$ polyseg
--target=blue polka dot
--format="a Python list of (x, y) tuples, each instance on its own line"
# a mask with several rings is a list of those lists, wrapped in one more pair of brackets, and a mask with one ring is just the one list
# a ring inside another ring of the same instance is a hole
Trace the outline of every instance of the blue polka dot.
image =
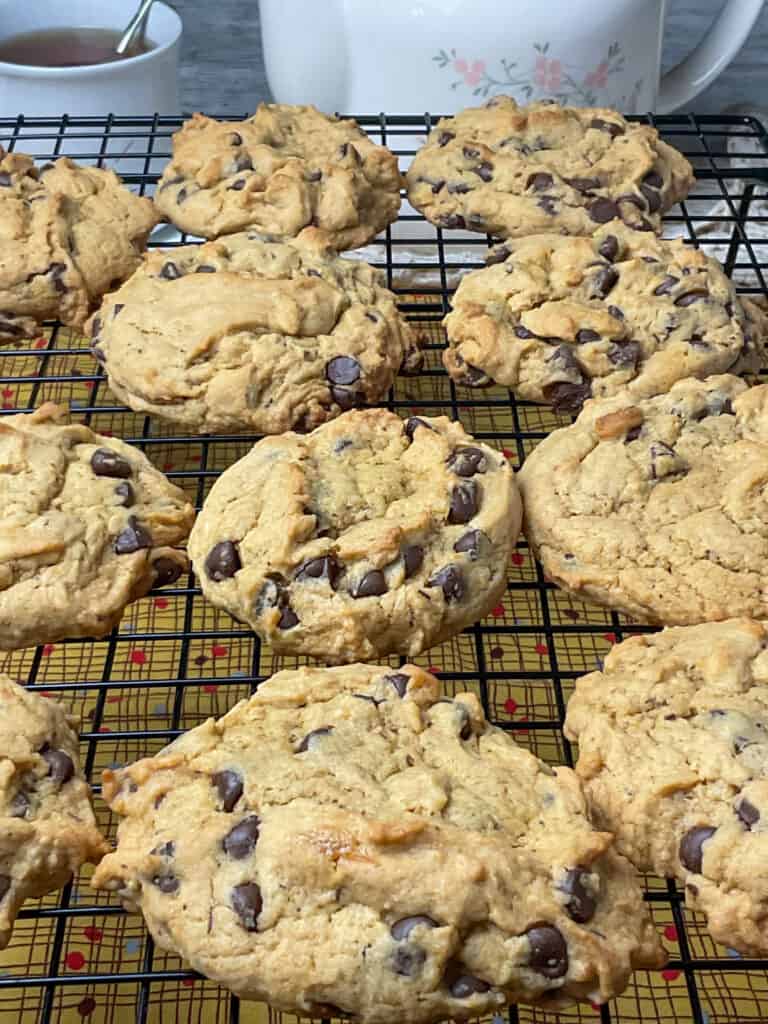
[(113, 761), (107, 765), (107, 768), (113, 771), (121, 770), (124, 766), (124, 763)]
[(702, 1024), (710, 1024), (710, 1019), (709, 1015), (706, 1011), (702, 1009), (701, 1013), (702, 1017)]
[(231, 673), (232, 676), (238, 678), (249, 678), (249, 673), (243, 670), (238, 670)]
[(141, 948), (141, 940), (133, 938), (126, 940), (125, 949), (128, 954), (135, 954), (139, 952)]
[(741, 959), (741, 954), (737, 950), (727, 947), (727, 953), (729, 957), (736, 959)]
[(152, 711), (152, 715), (157, 716), (165, 716), (167, 713), (167, 707), (165, 704), (160, 703), (153, 705)]

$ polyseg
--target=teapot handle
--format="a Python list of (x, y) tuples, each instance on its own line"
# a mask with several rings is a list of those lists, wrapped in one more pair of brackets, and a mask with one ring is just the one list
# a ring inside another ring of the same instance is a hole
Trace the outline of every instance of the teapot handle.
[(713, 23), (702, 41), (685, 59), (662, 77), (657, 107), (659, 113), (669, 113), (686, 105), (718, 76), (732, 60), (744, 42), (763, 8), (763, 0), (729, 0)]
[[(260, 0), (260, 18), (265, 69), (272, 94), (280, 103), (299, 104), (311, 103), (326, 113), (342, 112), (345, 104), (347, 78), (344, 21), (341, 0)], [(296, 24), (301, 24), (302, 31), (294, 31)]]

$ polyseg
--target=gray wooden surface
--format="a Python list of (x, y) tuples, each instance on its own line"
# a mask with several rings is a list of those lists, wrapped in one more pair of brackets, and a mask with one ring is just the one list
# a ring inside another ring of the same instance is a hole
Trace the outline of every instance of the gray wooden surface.
[[(262, 58), (257, 0), (170, 0), (183, 17), (185, 28), (182, 56), (181, 93), (184, 111), (203, 110), (210, 113), (244, 113), (252, 111), (259, 101), (270, 98)], [(768, 108), (768, 8), (765, 8), (743, 50), (722, 76), (691, 105), (696, 112), (715, 113), (735, 104)], [(687, 53), (722, 5), (723, 0), (670, 0), (664, 51), (664, 65), (671, 66)]]

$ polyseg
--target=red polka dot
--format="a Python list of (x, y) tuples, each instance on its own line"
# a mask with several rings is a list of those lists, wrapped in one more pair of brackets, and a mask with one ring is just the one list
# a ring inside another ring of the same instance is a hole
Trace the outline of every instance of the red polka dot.
[(109, 437), (113, 437), (114, 435), (112, 431), (108, 429), (103, 429), (99, 432), (103, 435)]
[(667, 925), (664, 929), (663, 935), (668, 941), (673, 942), (677, 942), (678, 938), (677, 928), (673, 925)]
[(130, 657), (130, 661), (135, 664), (141, 665), (146, 662), (146, 655), (144, 651), (138, 649), (131, 652)]
[(123, 699), (121, 695), (111, 695), (113, 696), (108, 696), (106, 702), (110, 704), (119, 703)]
[[(530, 731), (526, 728), (519, 728), (515, 730), (515, 734), (526, 734)], [(524, 726), (528, 722), (527, 718), (519, 719), (519, 724)]]
[(46, 347), (48, 343), (47, 339), (43, 337), (36, 339), (33, 346), (37, 349), (41, 349)]
[(541, 655), (545, 655), (549, 652), (546, 644), (540, 643), (535, 644), (535, 650), (537, 654)]
[(221, 645), (214, 645), (211, 649), (211, 653), (214, 658), (219, 657), (225, 656), (228, 652), (228, 647)]
[(605, 640), (611, 643), (616, 643), (617, 639), (616, 634), (612, 632), (608, 632), (603, 635)]
[(504, 656), (504, 651), (502, 647), (498, 646), (493, 646), (490, 651), (491, 658), (500, 658)]
[(182, 980), (182, 984), (186, 987), (193, 987), (195, 982), (195, 978), (186, 978)]
[(433, 665), (428, 666), (428, 672), (434, 675), (438, 675), (441, 671), (441, 667)]
[(517, 552), (513, 552), (511, 555), (511, 560), (513, 564), (519, 566), (524, 563), (524, 554)]
[(85, 382), (85, 387), (90, 390), (94, 389), (96, 387), (97, 381), (89, 381)]
[(167, 462), (163, 464), (163, 469), (165, 472), (169, 472), (173, 470), (174, 466), (174, 464), (169, 462)]
[(503, 447), (502, 452), (505, 457), (510, 460), (514, 458), (514, 454), (510, 449), (504, 448)]
[(5, 388), (2, 392), (3, 398), (11, 398), (15, 397), (15, 393), (13, 389)]
[(492, 608), (491, 615), (495, 617), (503, 617), (505, 614), (505, 607), (501, 603)]
[(601, 1009), (600, 1005), (592, 1002), (590, 1002), (590, 1006), (594, 1011), (599, 1013)]
[(203, 687), (204, 692), (211, 694), (213, 694), (217, 692), (219, 688), (217, 684), (205, 684)]
[(52, 644), (45, 644), (43, 647), (42, 654), (45, 656), (50, 656), (53, 652), (56, 647)]
[(92, 1014), (96, 1007), (96, 1000), (91, 996), (85, 996), (78, 1005), (77, 1010), (81, 1017), (86, 1017)]
[(169, 603), (168, 599), (160, 597), (154, 599), (154, 604), (158, 609), (163, 610), (167, 608)]
[(2, 401), (2, 408), (6, 410), (15, 409), (15, 403), (10, 401)]
[(661, 975), (664, 980), (668, 982), (671, 982), (677, 979), (680, 975), (680, 971), (672, 969), (661, 970)]
[(505, 702), (504, 707), (506, 712), (511, 715), (514, 714), (517, 709), (518, 705), (516, 701), (512, 698), (508, 698)]
[(103, 931), (97, 927), (89, 925), (84, 930), (85, 937), (92, 943), (100, 943), (103, 937)]
[(110, 733), (111, 731), (110, 727), (103, 726), (98, 729), (99, 734), (100, 733)]
[(80, 952), (74, 951), (67, 954), (65, 962), (67, 967), (71, 970), (81, 970), (85, 964), (85, 956)]

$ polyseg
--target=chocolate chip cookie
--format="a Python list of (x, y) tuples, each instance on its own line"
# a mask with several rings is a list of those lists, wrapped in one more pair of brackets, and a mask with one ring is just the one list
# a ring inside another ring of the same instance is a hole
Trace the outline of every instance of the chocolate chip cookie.
[(0, 675), (0, 889), (0, 950), (8, 945), (18, 910), (26, 899), (38, 898), (63, 886), (84, 862), (96, 863), (110, 849), (95, 825), (90, 790), (78, 765), (78, 744), (74, 721), (58, 703), (28, 691), (4, 675)]
[(130, 908), (140, 908), (157, 943), (245, 998), (265, 1000), (283, 1011), (319, 1017), (353, 1016), (369, 1024), (413, 1024), (481, 1016), (521, 1000), (553, 1008), (577, 999), (602, 1003), (624, 989), (632, 967), (658, 966), (664, 959), (631, 868), (612, 848), (612, 835), (592, 828), (576, 776), (568, 767), (552, 769), (487, 722), (474, 693), (440, 701), (437, 680), (411, 664), (399, 669), (359, 664), (347, 667), (280, 672), (218, 721), (210, 719), (154, 756), (104, 776), (104, 797), (121, 818), (117, 850), (102, 861), (93, 879), (96, 888), (116, 890)]
[(559, 411), (577, 412), (587, 397), (608, 397), (625, 388), (637, 398), (665, 392), (680, 378), (727, 372), (755, 372), (765, 363), (768, 318), (756, 305), (741, 299), (717, 262), (679, 240), (665, 241), (614, 222), (598, 230), (592, 238), (572, 238), (551, 234), (512, 240), (490, 251), (488, 267), (463, 277), (453, 301), (453, 310), (445, 319), (449, 348), (443, 353), (446, 368), (457, 383), (481, 388), (496, 382), (512, 388), (520, 398), (552, 404)]
[(395, 652), (411, 656), (449, 637), (483, 616), (505, 592), (507, 561), (520, 529), (521, 505), (511, 468), (499, 452), (474, 440), (454, 421), (413, 417), (405, 421), (384, 409), (351, 411), (305, 436), (290, 434), (263, 439), (214, 483), (190, 537), (189, 550), (205, 597), (251, 627), (278, 651), (304, 653), (336, 664)]
[(103, 294), (129, 276), (138, 266), (150, 232), (159, 219), (152, 201), (129, 192), (111, 170), (81, 166), (64, 157), (38, 171), (32, 158), (17, 152), (7, 153), (0, 146), (0, 346), (36, 336), (43, 321), (57, 319), (69, 326), (80, 328)]
[(525, 506), (526, 534), (547, 575), (559, 585), (579, 596), (618, 610), (639, 621), (665, 625), (687, 625), (742, 615), (768, 619), (768, 489), (768, 385), (750, 387), (732, 375), (677, 382), (667, 394), (636, 402), (628, 393), (588, 402), (574, 424), (550, 434), (528, 457), (518, 477)]
[(93, 355), (105, 366), (112, 391), (129, 406), (197, 432), (308, 430), (363, 402), (383, 399), (401, 365), (410, 370), (419, 354), (414, 336), (397, 311), (394, 295), (383, 286), (380, 274), (363, 262), (341, 259), (324, 247), (321, 233), (311, 228), (298, 240), (274, 243), (251, 233), (239, 233), (205, 244), (149, 253), (140, 269), (121, 289), (109, 295), (90, 323)]
[(612, 109), (563, 107), (542, 101), (521, 108), (508, 96), (496, 96), (482, 108), (471, 108), (439, 121), (406, 173), (409, 200), (431, 223), (443, 228), (464, 228), (507, 238), (546, 232), (589, 236), (602, 224), (617, 219), (638, 230), (660, 232), (662, 214), (686, 196), (694, 180), (690, 163), (676, 150), (662, 141), (653, 127), (628, 122)]
[(768, 628), (745, 618), (724, 622), (669, 629), (652, 636), (634, 637), (612, 649), (602, 670), (581, 678), (567, 709), (566, 732), (581, 745), (578, 768), (598, 825), (615, 834), (619, 849), (642, 870), (677, 879), (685, 886), (686, 904), (707, 914), (709, 930), (717, 941), (754, 957), (768, 954), (768, 730)]
[(153, 467), (142, 452), (113, 437), (101, 436), (80, 423), (65, 424), (65, 409), (48, 402), (30, 415), (18, 414), (0, 419), (0, 650), (10, 650), (71, 637), (102, 637), (118, 623), (126, 604), (146, 594), (151, 588), (176, 581), (188, 564), (184, 554), (173, 546), (185, 541), (195, 513), (182, 492)]
[(396, 157), (387, 149), (372, 142), (354, 121), (327, 116), (312, 106), (261, 104), (252, 118), (237, 122), (220, 122), (196, 113), (173, 137), (173, 156), (161, 179), (154, 200), (164, 216), (181, 230), (210, 239), (249, 228), (283, 239), (296, 237), (310, 225), (320, 230), (327, 245), (339, 251), (364, 245), (398, 217), (401, 181)]

